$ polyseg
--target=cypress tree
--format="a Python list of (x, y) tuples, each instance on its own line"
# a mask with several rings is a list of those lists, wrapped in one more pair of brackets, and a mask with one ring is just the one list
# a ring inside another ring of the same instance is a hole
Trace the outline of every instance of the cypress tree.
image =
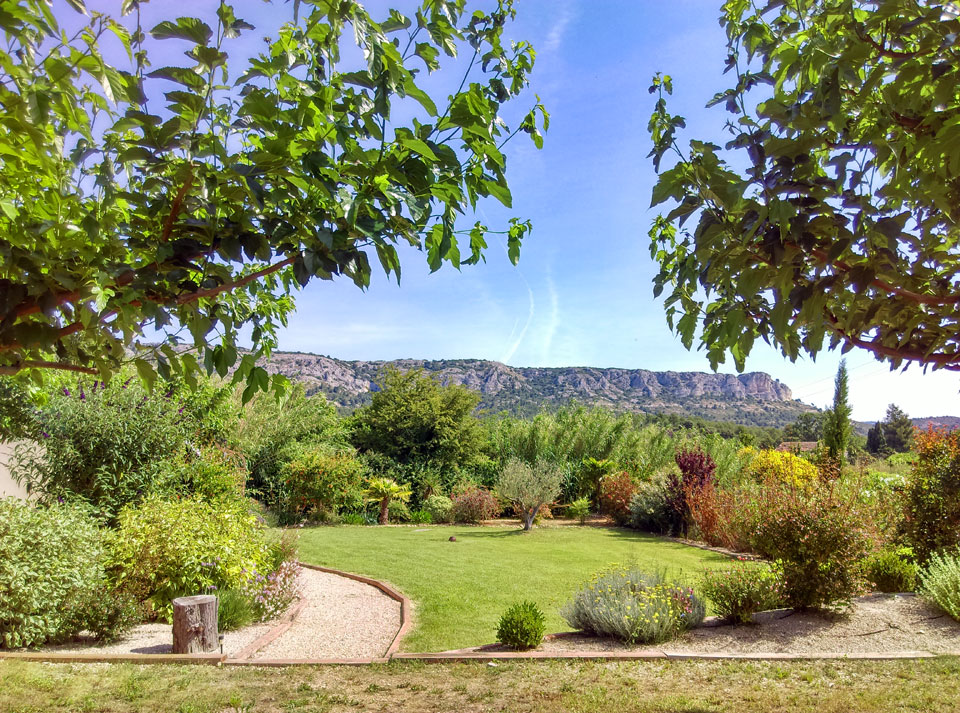
[(823, 434), (828, 453), (831, 458), (841, 462), (845, 459), (852, 432), (852, 424), (850, 418), (852, 410), (848, 402), (848, 376), (845, 359), (841, 359), (835, 381), (835, 389), (833, 406), (824, 421)]

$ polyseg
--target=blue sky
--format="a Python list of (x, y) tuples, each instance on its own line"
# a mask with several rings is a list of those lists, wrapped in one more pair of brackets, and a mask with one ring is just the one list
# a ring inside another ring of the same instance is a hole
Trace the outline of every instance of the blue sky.
[[(588, 366), (710, 371), (705, 354), (686, 351), (666, 325), (661, 303), (652, 297), (651, 281), (656, 269), (648, 251), (647, 229), (656, 212), (647, 209), (655, 175), (649, 160), (646, 124), (654, 102), (646, 90), (655, 71), (672, 74), (676, 88), (671, 110), (687, 117), (689, 129), (679, 138), (718, 138), (725, 117), (722, 108), (703, 109), (705, 102), (725, 84), (722, 71), (726, 40), (717, 20), (719, 3), (706, 0), (517, 0), (518, 17), (509, 34), (532, 42), (538, 53), (529, 99), (537, 92), (552, 113), (551, 126), (541, 152), (521, 138), (509, 146), (508, 176), (515, 201), (510, 212), (491, 202), (481, 206), (477, 217), (497, 229), (512, 215), (533, 220), (534, 232), (524, 243), (518, 268), (510, 265), (503, 247), (492, 241), (486, 264), (429, 274), (423, 255), (406, 252), (400, 287), (377, 274), (365, 293), (347, 282), (312, 282), (297, 298), (298, 309), (280, 338), (281, 349), (313, 352), (345, 359), (442, 358), (479, 358), (499, 360), (515, 366)], [(865, 421), (881, 418), (888, 403), (895, 402), (913, 416), (960, 414), (960, 375), (944, 371), (924, 374), (915, 367), (897, 374), (868, 354), (857, 351), (847, 354), (854, 417)], [(792, 364), (767, 345), (758, 344), (747, 361), (746, 371), (766, 371), (792, 388), (796, 397), (821, 407), (830, 403), (839, 353), (822, 353), (815, 363), (808, 359)], [(261, 27), (289, 13), (289, 5), (245, 0), (234, 3), (238, 15)], [(394, 3), (376, 0), (365, 5), (377, 17)], [(453, 73), (433, 78), (435, 91), (443, 92)], [(169, 11), (170, 5), (159, 2), (144, 6), (144, 12)], [(199, 15), (217, 3), (201, 0), (191, 4)], [(235, 56), (248, 49), (241, 44), (230, 51)], [(735, 372), (731, 362), (720, 371)]]

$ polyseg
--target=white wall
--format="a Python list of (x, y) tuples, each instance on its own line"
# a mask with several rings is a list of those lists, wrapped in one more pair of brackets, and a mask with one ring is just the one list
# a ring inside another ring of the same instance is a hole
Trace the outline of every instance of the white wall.
[(0, 497), (5, 497), (12, 496), (24, 499), (27, 498), (26, 490), (16, 483), (11, 476), (7, 465), (7, 461), (12, 455), (15, 443), (0, 443)]

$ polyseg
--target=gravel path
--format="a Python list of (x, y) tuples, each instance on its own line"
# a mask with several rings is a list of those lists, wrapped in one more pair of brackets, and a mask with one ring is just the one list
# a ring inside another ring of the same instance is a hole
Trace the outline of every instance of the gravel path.
[(401, 621), (401, 604), (374, 587), (348, 578), (304, 568), (301, 575), (301, 586), (306, 605), (289, 629), (276, 640), (254, 654), (253, 659), (276, 658), (371, 658), (383, 656), (398, 631)]
[(960, 651), (960, 624), (922, 601), (919, 597), (894, 595), (871, 595), (857, 600), (848, 615), (835, 617), (806, 613), (781, 612), (760, 615), (761, 623), (748, 625), (705, 627), (692, 630), (677, 640), (650, 647), (629, 647), (608, 639), (582, 636), (562, 637), (545, 641), (539, 649), (546, 651), (666, 651), (672, 653), (885, 653), (919, 651), (941, 652)]
[[(150, 623), (133, 627), (119, 640), (110, 644), (98, 645), (94, 642), (81, 639), (61, 645), (54, 645), (43, 647), (38, 651), (62, 653), (119, 654), (135, 653), (140, 654), (161, 654), (172, 653), (172, 626), (164, 623)], [(274, 622), (267, 622), (246, 627), (236, 631), (224, 633), (223, 652), (228, 655), (234, 654), (274, 627)]]
[[(400, 604), (374, 587), (348, 578), (304, 568), (300, 577), (301, 592), (306, 603), (290, 628), (274, 641), (254, 654), (254, 658), (373, 658), (383, 656), (396, 635), (401, 623)], [(64, 644), (42, 647), (39, 651), (60, 653), (141, 654), (163, 654), (172, 652), (172, 626), (161, 623), (150, 623), (134, 627), (117, 642), (101, 645), (82, 639)], [(245, 627), (241, 630), (224, 633), (223, 652), (228, 655), (235, 655), (276, 626), (278, 620)]]

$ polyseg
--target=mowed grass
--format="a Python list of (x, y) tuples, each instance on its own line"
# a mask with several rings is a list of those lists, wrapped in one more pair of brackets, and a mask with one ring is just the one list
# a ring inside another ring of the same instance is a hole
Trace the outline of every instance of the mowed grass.
[(497, 621), (505, 609), (517, 601), (532, 600), (546, 615), (548, 632), (570, 630), (558, 612), (583, 582), (608, 565), (636, 563), (650, 570), (663, 570), (676, 579), (693, 583), (704, 569), (726, 566), (730, 561), (721, 555), (621, 529), (571, 526), (541, 527), (525, 533), (516, 528), (453, 526), (393, 527), (342, 526), (305, 529), (301, 532), (300, 554), (303, 561), (369, 576), (394, 585), (415, 602), (414, 629), (403, 641), (401, 650), (422, 652), (454, 649), (495, 642)]
[(401, 662), (365, 667), (219, 668), (208, 666), (144, 666), (101, 664), (44, 664), (0, 660), (0, 710), (4, 713), (336, 713), (348, 711), (382, 711), (386, 713), (491, 713), (789, 713), (892, 713), (896, 711), (955, 713), (960, 707), (960, 660), (953, 657), (912, 661), (822, 661), (818, 662), (680, 661), (597, 662), (569, 661), (500, 661), (496, 667), (481, 663), (457, 664), (424, 664)]

